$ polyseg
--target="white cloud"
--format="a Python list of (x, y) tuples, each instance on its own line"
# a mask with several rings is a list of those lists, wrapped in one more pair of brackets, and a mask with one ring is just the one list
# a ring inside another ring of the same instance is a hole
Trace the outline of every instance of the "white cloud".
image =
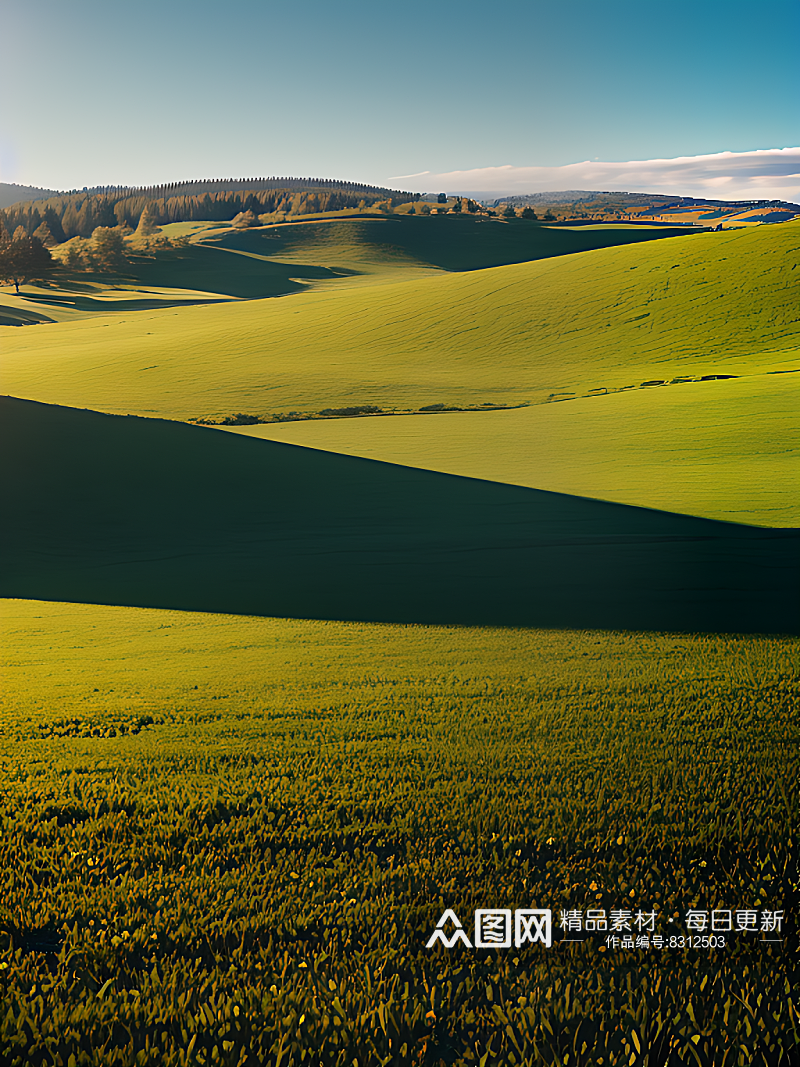
[(736, 153), (730, 152), (665, 159), (619, 162), (586, 161), (559, 167), (520, 167), (507, 165), (435, 174), (409, 175), (413, 191), (442, 191), (487, 197), (561, 190), (594, 190), (668, 193), (678, 195), (734, 200), (777, 199), (800, 201), (800, 148), (783, 148)]

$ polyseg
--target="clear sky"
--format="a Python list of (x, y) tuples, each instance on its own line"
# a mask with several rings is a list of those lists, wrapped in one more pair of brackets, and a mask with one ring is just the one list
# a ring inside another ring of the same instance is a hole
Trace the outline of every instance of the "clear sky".
[(795, 0), (649, 3), (624, 0), (507, 0), (493, 15), (486, 3), (404, 5), (348, 0), (226, 0), (138, 0), (3, 0), (0, 4), (0, 180), (60, 189), (105, 184), (147, 184), (194, 178), (284, 175), (333, 177), (406, 187), (392, 177), (420, 172), (440, 174), (494, 167), (558, 167), (586, 160), (623, 161), (800, 146), (800, 4)]

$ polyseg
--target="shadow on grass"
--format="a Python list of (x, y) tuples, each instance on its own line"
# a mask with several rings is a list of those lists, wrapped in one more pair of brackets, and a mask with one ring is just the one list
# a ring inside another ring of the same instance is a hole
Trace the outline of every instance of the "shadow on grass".
[[(108, 314), (173, 307), (220, 302), (212, 297), (177, 298), (141, 297), (129, 299), (122, 298), (110, 300), (69, 292), (52, 294), (23, 294), (29, 301), (60, 309), (70, 309)], [(40, 321), (54, 321), (43, 316), (38, 316)]]
[[(338, 274), (328, 268), (310, 265), (276, 263), (237, 254), (223, 247), (215, 247), (209, 244), (192, 244), (184, 249), (159, 252), (155, 258), (135, 257), (126, 266), (126, 274), (145, 287), (183, 288), (241, 298), (254, 299), (299, 292), (306, 288), (298, 279), (317, 280), (335, 278)], [(261, 249), (257, 254), (268, 255), (267, 250)]]
[(747, 527), (403, 467), (158, 420), (112, 416), (3, 397), (0, 401), (0, 437), (6, 458), (1, 480), (6, 519), (2, 528), (0, 596), (173, 608), (240, 614), (401, 622), (720, 632), (798, 632), (798, 531)]
[(331, 249), (340, 239), (343, 249), (360, 244), (371, 259), (388, 252), (449, 271), (467, 271), (564, 255), (606, 247), (693, 235), (684, 228), (653, 230), (622, 226), (599, 229), (576, 228), (561, 229), (523, 220), (506, 223), (470, 216), (404, 216), (370, 219), (359, 219), (290, 225), (226, 233), (204, 243), (273, 257), (280, 254), (303, 254), (304, 247), (316, 248), (322, 240)]
[[(33, 325), (43, 323), (52, 323), (54, 320), (44, 315), (32, 311), (26, 308), (22, 308), (14, 306), (0, 305), (0, 326), (14, 326)], [(26, 294), (19, 294), (22, 296)]]

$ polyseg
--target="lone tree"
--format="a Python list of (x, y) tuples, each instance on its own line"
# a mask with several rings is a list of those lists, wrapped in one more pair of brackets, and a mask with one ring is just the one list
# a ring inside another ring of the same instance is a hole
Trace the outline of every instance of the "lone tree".
[(503, 212), (502, 213), (502, 217), (506, 219), (513, 219), (517, 217), (516, 212), (514, 208), (511, 204), (507, 204)]
[(527, 206), (523, 208), (521, 214), (521, 218), (528, 220), (537, 220), (537, 216), (533, 208)]
[(125, 247), (122, 233), (118, 227), (97, 227), (92, 234), (93, 257), (97, 265), (103, 270), (110, 272), (118, 271), (123, 265), (125, 260)]
[(447, 204), (447, 193), (439, 193), (436, 201), (440, 204)]
[(11, 241), (3, 229), (0, 233), (0, 280), (14, 284), (17, 296), (20, 285), (43, 279), (52, 271), (53, 262), (49, 251), (36, 236), (18, 236), (16, 232)]

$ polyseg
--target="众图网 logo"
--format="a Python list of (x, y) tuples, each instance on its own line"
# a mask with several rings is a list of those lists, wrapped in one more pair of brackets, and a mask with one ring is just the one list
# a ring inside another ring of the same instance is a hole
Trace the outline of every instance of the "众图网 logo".
[(458, 943), (470, 948), (507, 948), (539, 943), (549, 948), (552, 943), (552, 914), (550, 909), (517, 909), (512, 913), (512, 909), (479, 909), (474, 914), (474, 943), (469, 938), (460, 921), (452, 909), (447, 909), (442, 915), (426, 945), (429, 949), (439, 942), (446, 948), (451, 948)]
[[(682, 923), (678, 912), (668, 915), (658, 911), (622, 907), (609, 909), (594, 907), (585, 912), (579, 908), (561, 908), (556, 926), (563, 934), (556, 944), (580, 944), (588, 940), (605, 941), (605, 950), (681, 950), (685, 948), (724, 948), (732, 939), (749, 938), (774, 943), (783, 942), (784, 910), (722, 907), (709, 910), (695, 907), (686, 910)], [(468, 948), (487, 949), (507, 949), (539, 944), (549, 948), (553, 945), (553, 912), (549, 909), (522, 908), (514, 910), (499, 908), (477, 909), (474, 913), (474, 934), (472, 940), (453, 909), (448, 908), (442, 915), (426, 944), (427, 949), (439, 944), (448, 949), (460, 944)]]

